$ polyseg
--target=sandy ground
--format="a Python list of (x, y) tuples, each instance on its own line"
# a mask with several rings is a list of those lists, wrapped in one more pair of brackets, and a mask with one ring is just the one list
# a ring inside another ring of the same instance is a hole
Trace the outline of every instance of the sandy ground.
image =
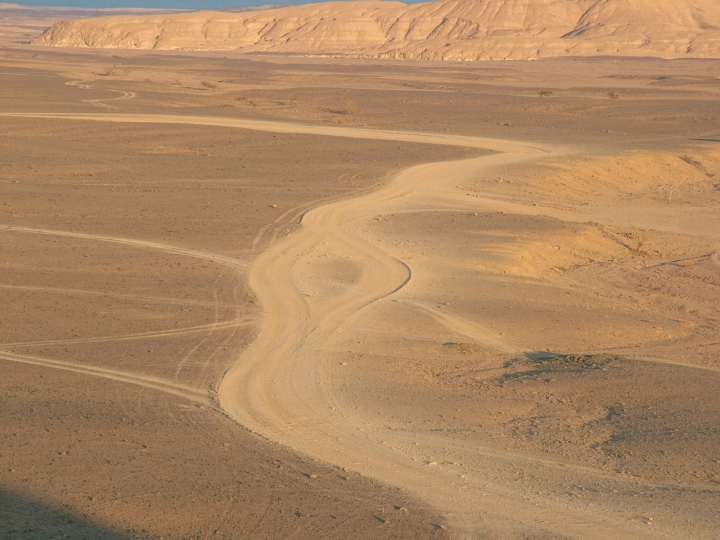
[(225, 537), (715, 538), (720, 530), (716, 509), (720, 498), (718, 288), (720, 277), (720, 166), (716, 62), (575, 60), (489, 65), (370, 63), (292, 58), (233, 58), (106, 52), (63, 53), (17, 48), (0, 50), (2, 119), (0, 170), (2, 182), (2, 397), (1, 445), (5, 535), (11, 538), (62, 536)]

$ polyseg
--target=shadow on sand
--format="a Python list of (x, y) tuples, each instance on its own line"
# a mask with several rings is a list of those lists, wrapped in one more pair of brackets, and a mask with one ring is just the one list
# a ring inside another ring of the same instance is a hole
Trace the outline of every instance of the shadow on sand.
[(0, 540), (45, 540), (66, 538), (76, 540), (84, 539), (123, 540), (128, 540), (137, 536), (121, 533), (91, 522), (70, 512), (21, 496), (0, 488)]

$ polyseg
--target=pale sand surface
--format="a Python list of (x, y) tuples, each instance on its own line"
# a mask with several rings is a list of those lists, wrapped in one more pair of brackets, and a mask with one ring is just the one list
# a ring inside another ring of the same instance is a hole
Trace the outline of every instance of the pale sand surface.
[[(716, 141), (718, 63), (595, 60), (460, 66), (355, 63), (274, 58), (261, 60), (212, 57), (39, 53), (9, 48), (1, 52), (2, 96), (2, 168), (4, 209), (2, 277), (4, 406), (2, 486), (16, 523), (2, 532), (12, 538), (33, 527), (42, 532), (101, 527), (106, 534), (158, 537), (224, 536), (536, 538), (716, 538), (719, 494), (718, 322), (720, 158)], [(221, 410), (270, 442), (237, 427)]]

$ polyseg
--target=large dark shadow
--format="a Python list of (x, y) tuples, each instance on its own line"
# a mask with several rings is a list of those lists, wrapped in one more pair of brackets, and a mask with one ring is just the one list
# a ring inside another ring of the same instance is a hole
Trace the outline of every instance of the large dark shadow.
[(0, 488), (0, 540), (45, 540), (66, 538), (76, 540), (84, 539), (123, 540), (128, 540), (132, 537), (90, 522), (72, 514), (46, 504), (23, 497)]

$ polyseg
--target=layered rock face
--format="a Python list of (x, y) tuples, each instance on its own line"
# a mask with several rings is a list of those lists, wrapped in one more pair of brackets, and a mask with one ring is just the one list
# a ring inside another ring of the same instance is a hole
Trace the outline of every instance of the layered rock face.
[(532, 59), (545, 57), (603, 55), (677, 57), (720, 57), (720, 0), (446, 0), (414, 5), (373, 0), (332, 2), (235, 13), (205, 11), (166, 15), (114, 16), (60, 22), (34, 40), (32, 44), (67, 47), (122, 48), (169, 50), (232, 50), (341, 55), (381, 58), (452, 60)]

